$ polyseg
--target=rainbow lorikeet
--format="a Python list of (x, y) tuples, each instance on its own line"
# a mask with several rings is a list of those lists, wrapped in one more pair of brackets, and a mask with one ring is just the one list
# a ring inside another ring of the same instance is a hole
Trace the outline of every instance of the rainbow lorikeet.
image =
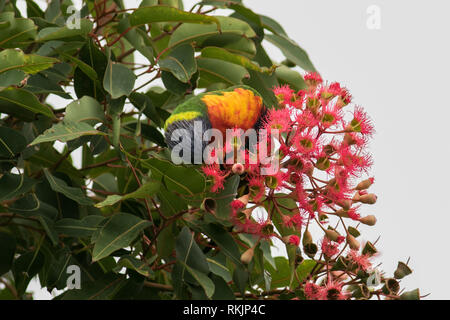
[(175, 137), (174, 133), (176, 129), (184, 129), (184, 143), (188, 143), (191, 151), (191, 155), (198, 154), (202, 154), (204, 148), (208, 145), (209, 141), (200, 141), (202, 142), (194, 145), (194, 139), (202, 139), (203, 134), (206, 130), (214, 128), (220, 130), (225, 138), (226, 129), (238, 128), (245, 131), (252, 128), (256, 130), (260, 127), (267, 112), (260, 94), (251, 87), (243, 85), (238, 85), (222, 90), (212, 91), (201, 94), (191, 98), (179, 105), (165, 122), (165, 138), (167, 144), (171, 150), (180, 143), (180, 137)]

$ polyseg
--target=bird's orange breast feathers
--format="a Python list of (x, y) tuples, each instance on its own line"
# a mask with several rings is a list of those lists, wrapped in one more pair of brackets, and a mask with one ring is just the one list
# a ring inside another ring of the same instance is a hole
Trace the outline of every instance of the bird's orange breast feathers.
[(224, 134), (226, 129), (231, 128), (238, 128), (246, 130), (254, 127), (259, 118), (263, 108), (263, 103), (262, 98), (254, 94), (254, 92), (250, 90), (241, 88), (237, 88), (232, 91), (225, 91), (220, 94), (207, 94), (200, 99), (206, 104), (208, 114), (212, 127), (222, 131)]

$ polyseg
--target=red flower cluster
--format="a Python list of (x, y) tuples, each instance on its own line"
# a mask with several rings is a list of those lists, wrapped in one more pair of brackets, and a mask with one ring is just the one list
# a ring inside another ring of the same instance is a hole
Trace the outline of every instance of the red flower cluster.
[[(243, 164), (244, 168), (241, 172), (246, 174), (251, 201), (258, 206), (266, 199), (273, 196), (276, 191), (285, 192), (298, 203), (298, 212), (291, 216), (281, 216), (282, 220), (287, 227), (301, 228), (304, 220), (328, 214), (338, 215), (356, 220), (360, 219), (357, 202), (365, 203), (366, 188), (359, 188), (355, 196), (355, 180), (369, 169), (372, 163), (371, 157), (365, 150), (368, 139), (374, 132), (372, 122), (360, 106), (346, 112), (345, 107), (352, 101), (349, 92), (338, 83), (324, 84), (319, 74), (311, 73), (304, 76), (309, 89), (296, 92), (287, 86), (275, 88), (274, 92), (279, 100), (281, 108), (270, 110), (264, 120), (263, 128), (270, 132), (276, 129), (281, 133), (279, 161), (281, 165), (277, 171), (265, 176), (260, 174), (261, 164)], [(203, 171), (214, 180), (212, 191), (216, 192), (223, 188), (224, 178), (230, 174), (230, 168), (222, 169), (218, 165), (204, 167)], [(233, 208), (233, 220), (238, 228), (244, 230), (260, 230), (259, 223), (252, 221), (251, 216), (238, 215), (241, 209)], [(245, 149), (245, 159), (256, 158), (256, 154)], [(258, 145), (273, 143), (265, 136), (259, 141)], [(255, 224), (255, 228), (248, 228), (251, 223)], [(373, 178), (368, 185), (373, 184)]]
[[(299, 246), (300, 238), (294, 234), (303, 234), (302, 228), (315, 221), (324, 232), (324, 238), (321, 243), (321, 253), (324, 258), (330, 260), (341, 254), (340, 244), (346, 241), (352, 250), (345, 258), (361, 269), (366, 270), (371, 266), (367, 256), (358, 253), (359, 242), (344, 227), (345, 237), (330, 226), (326, 229), (329, 216), (335, 216), (343, 222), (345, 218), (373, 226), (377, 220), (372, 216), (361, 217), (358, 211), (362, 204), (372, 204), (376, 202), (376, 196), (365, 191), (374, 183), (373, 178), (357, 181), (372, 165), (371, 155), (366, 152), (367, 143), (374, 130), (371, 120), (361, 107), (349, 107), (352, 98), (349, 92), (338, 83), (325, 84), (317, 73), (310, 73), (304, 76), (308, 89), (296, 92), (288, 86), (276, 87), (274, 92), (279, 102), (278, 108), (269, 110), (266, 115), (262, 127), (268, 133), (260, 135), (256, 148), (244, 150), (246, 160), (258, 158), (258, 147), (279, 145), (279, 153), (272, 156), (280, 163), (275, 170), (268, 170), (269, 174), (262, 174), (260, 169), (270, 166), (259, 162), (239, 164), (239, 170), (229, 165), (203, 167), (204, 172), (213, 179), (212, 191), (219, 191), (223, 186), (224, 178), (230, 174), (240, 174), (246, 184), (245, 196), (232, 202), (231, 207), (231, 220), (237, 231), (256, 235), (261, 239), (276, 237), (282, 240), (288, 245)], [(328, 298), (345, 298), (346, 294), (342, 293), (339, 283), (330, 281), (321, 288), (311, 282), (305, 287), (306, 297), (317, 299)], [(263, 208), (267, 214), (256, 219), (253, 214), (257, 208)], [(306, 252), (312, 240), (304, 236), (303, 243)], [(272, 141), (271, 132), (279, 132), (277, 141)], [(288, 236), (280, 234), (280, 227), (289, 230)], [(296, 205), (287, 206), (285, 199)]]
[[(250, 263), (259, 242), (278, 238), (286, 244), (290, 263), (300, 268), (306, 256), (315, 261), (315, 266), (304, 280), (297, 278), (298, 286), (290, 285), (291, 293), (300, 288), (305, 299), (318, 300), (368, 299), (373, 296), (398, 299), (400, 286), (397, 280), (412, 272), (404, 263), (400, 263), (393, 278), (388, 278), (373, 267), (370, 259), (377, 254), (375, 244), (368, 241), (362, 246), (356, 238), (361, 234), (358, 229), (360, 224), (372, 226), (377, 223), (374, 215), (361, 216), (361, 207), (365, 204), (376, 204), (377, 196), (367, 191), (375, 181), (373, 177), (365, 177), (372, 164), (372, 157), (367, 151), (367, 144), (374, 131), (372, 122), (363, 108), (351, 105), (352, 97), (347, 89), (337, 83), (325, 84), (318, 73), (308, 73), (304, 77), (307, 88), (296, 92), (286, 85), (273, 89), (279, 103), (277, 107), (268, 111), (260, 126), (262, 130), (255, 145), (239, 149), (238, 153), (245, 162), (240, 163), (205, 166), (202, 171), (211, 179), (213, 192), (220, 192), (224, 187), (225, 180), (229, 175), (236, 174), (241, 176), (238, 192), (240, 197), (231, 202), (230, 220), (234, 227), (234, 234), (245, 233), (254, 235), (258, 240), (241, 255), (241, 263)], [(278, 152), (270, 154), (273, 161), (262, 161), (260, 155), (276, 146)], [(323, 234), (320, 241), (314, 241), (311, 231), (314, 228)], [(226, 154), (240, 143), (232, 143), (226, 146), (221, 154)], [(420, 297), (417, 290), (402, 294), (402, 297)], [(379, 283), (367, 280), (381, 275)]]

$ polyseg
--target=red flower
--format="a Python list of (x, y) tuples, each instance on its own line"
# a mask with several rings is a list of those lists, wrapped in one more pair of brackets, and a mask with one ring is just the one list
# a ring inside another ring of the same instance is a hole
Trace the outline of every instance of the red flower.
[(363, 109), (362, 107), (356, 106), (353, 115), (354, 119), (350, 122), (349, 126), (353, 132), (359, 132), (365, 135), (372, 135), (374, 132), (374, 128), (373, 124), (371, 120), (367, 114)]
[(347, 259), (348, 257), (350, 261), (358, 266), (358, 268), (362, 269), (363, 271), (367, 271), (372, 265), (372, 264), (369, 260), (370, 256), (366, 255), (359, 254), (358, 251), (354, 250), (350, 250), (347, 255)]
[(322, 239), (321, 248), (322, 252), (326, 257), (331, 258), (337, 254), (339, 253), (338, 244), (334, 243), (327, 238), (326, 237)]
[(290, 237), (289, 235), (289, 242), (290, 244), (295, 246), (299, 246), (300, 242), (300, 241), (299, 237), (295, 235), (291, 235)]
[(203, 172), (208, 176), (213, 178), (214, 183), (211, 189), (212, 192), (217, 192), (224, 187), (223, 184), (224, 181), (226, 176), (226, 173), (222, 172), (218, 166), (216, 165), (210, 165), (202, 167)]
[(273, 91), (275, 95), (278, 99), (279, 101), (285, 103), (283, 104), (288, 104), (291, 100), (292, 99), (294, 90), (293, 90), (287, 85), (282, 85), (284, 86), (275, 87), (273, 90)]
[(311, 87), (315, 87), (323, 82), (322, 78), (319, 73), (314, 72), (310, 72), (306, 74), (305, 73), (304, 78), (305, 82)]

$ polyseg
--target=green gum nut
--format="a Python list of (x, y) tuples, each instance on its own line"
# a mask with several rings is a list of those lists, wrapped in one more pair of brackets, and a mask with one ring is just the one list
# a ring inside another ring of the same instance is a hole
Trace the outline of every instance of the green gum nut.
[(268, 188), (272, 189), (276, 189), (278, 186), (278, 181), (276, 177), (272, 176), (267, 176), (265, 179), (265, 183)]
[(359, 284), (354, 287), (354, 292), (353, 290), (352, 295), (354, 298), (361, 299), (369, 299), (371, 295), (371, 293), (367, 286), (364, 284)]
[(411, 291), (405, 292), (401, 295), (400, 294), (400, 299), (403, 300), (420, 300), (420, 294), (419, 289), (416, 289)]
[(408, 275), (412, 273), (412, 271), (406, 264), (402, 262), (398, 262), (398, 264), (397, 268), (394, 273), (394, 277), (397, 279), (401, 279)]
[(316, 244), (312, 243), (307, 243), (303, 248), (304, 252), (306, 253), (308, 257), (313, 258), (316, 254), (318, 250), (318, 248)]
[(205, 198), (203, 202), (202, 201), (201, 209), (209, 213), (214, 214), (215, 214), (217, 206), (216, 202), (214, 199), (210, 198)]
[(365, 245), (362, 251), (362, 252), (365, 256), (366, 254), (371, 256), (378, 252), (377, 251), (374, 245), (369, 241), (365, 244)]
[(399, 282), (395, 279), (393, 278), (389, 278), (384, 280), (384, 284), (382, 288), (383, 293), (392, 295), (396, 295), (399, 292), (400, 288)]

